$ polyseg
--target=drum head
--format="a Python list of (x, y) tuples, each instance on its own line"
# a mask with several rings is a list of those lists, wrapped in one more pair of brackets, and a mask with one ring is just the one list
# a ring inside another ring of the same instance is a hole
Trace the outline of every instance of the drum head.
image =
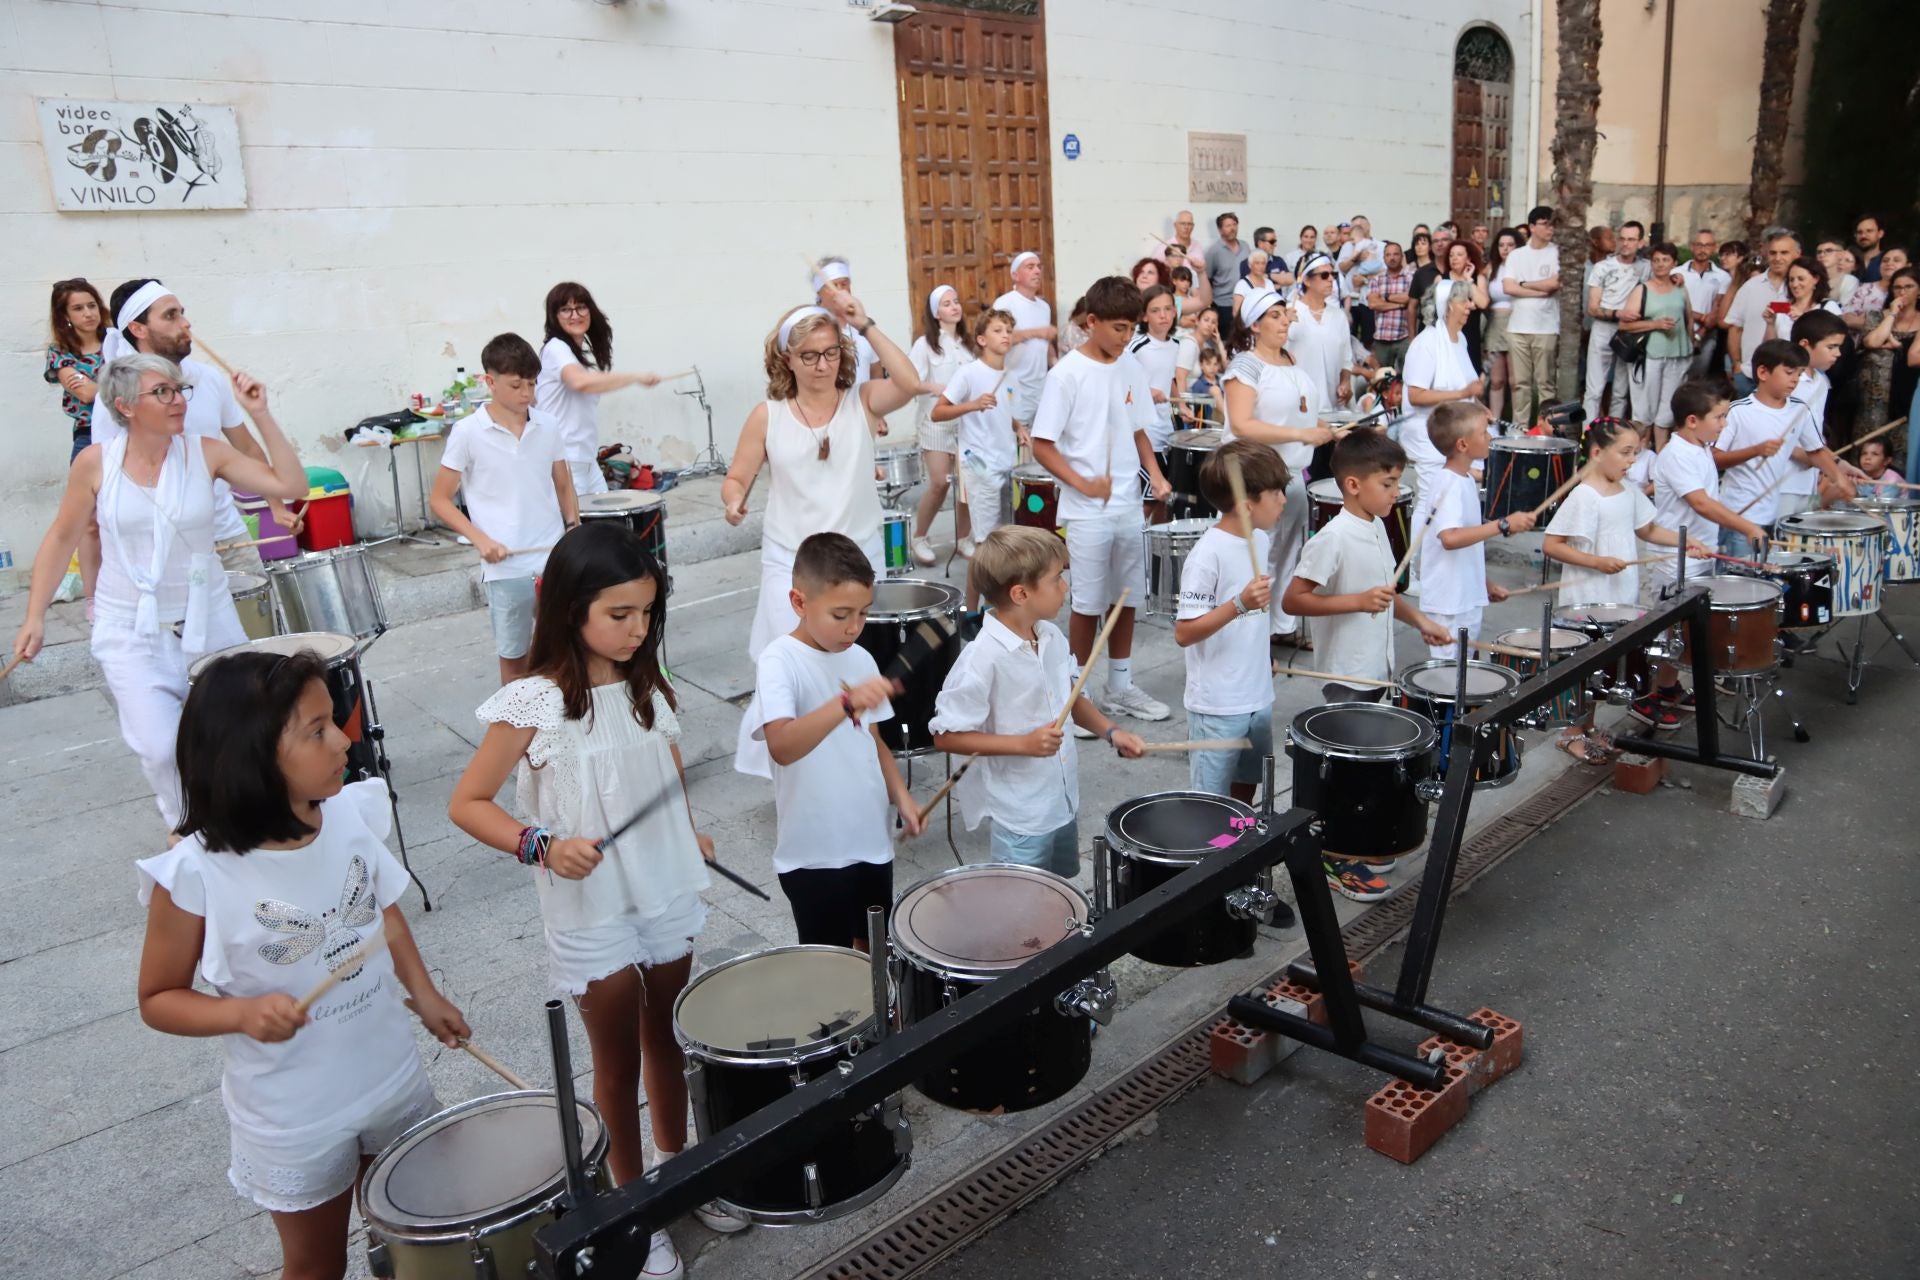
[[(362, 1190), (362, 1207), (369, 1220), (403, 1234), (462, 1228), (530, 1208), (564, 1188), (564, 1159), (555, 1098), (547, 1092), (525, 1092), (475, 1099), (439, 1113), (413, 1127), (382, 1152), (370, 1168)], [(580, 1101), (578, 1109), (583, 1151), (597, 1152), (602, 1141), (600, 1116), (592, 1106)]]
[(1232, 798), (1196, 792), (1166, 792), (1135, 799), (1116, 807), (1108, 816), (1109, 839), (1154, 861), (1193, 862), (1221, 848), (1213, 842), (1222, 835), (1232, 836), (1255, 819), (1254, 809)]
[(1715, 575), (1700, 580), (1708, 588), (1712, 598), (1712, 607), (1716, 609), (1740, 609), (1777, 602), (1782, 594), (1779, 585), (1765, 578), (1728, 575)]
[(265, 637), (202, 656), (190, 665), (189, 681), (196, 679), (207, 666), (220, 658), (244, 652), (255, 652), (279, 656), (311, 651), (330, 668), (353, 654), (356, 642), (352, 637), (330, 632), (306, 632)]
[(1808, 511), (1781, 518), (1775, 528), (1784, 535), (1858, 535), (1882, 531), (1887, 527), (1885, 521), (1876, 516), (1862, 513), (1842, 511)]
[(847, 947), (789, 946), (753, 953), (727, 962), (697, 977), (679, 996), (674, 1011), (675, 1031), (687, 1047), (718, 1057), (783, 1059), (843, 1043), (870, 1024), (874, 1006), (869, 958)]
[(1311, 501), (1318, 503), (1329, 503), (1335, 505), (1343, 505), (1344, 500), (1337, 478), (1329, 477), (1310, 482), (1305, 489)]
[(1766, 563), (1768, 570), (1784, 573), (1808, 573), (1831, 569), (1834, 565), (1833, 557), (1825, 555), (1772, 549), (1769, 554)]
[[(1520, 628), (1501, 633), (1496, 636), (1495, 643), (1528, 650), (1537, 653), (1540, 646), (1540, 628)], [(1555, 627), (1550, 629), (1550, 651), (1556, 655), (1568, 653), (1587, 643), (1589, 637), (1577, 631)]]
[(902, 578), (875, 582), (873, 602), (868, 615), (870, 622), (894, 622), (932, 618), (956, 613), (962, 600), (962, 593), (951, 585), (918, 579)]
[(579, 513), (583, 518), (623, 516), (658, 505), (663, 501), (659, 494), (620, 490), (607, 492), (582, 495), (577, 498)]
[[(1316, 754), (1332, 754), (1369, 758), (1393, 759), (1419, 753), (1431, 748), (1437, 740), (1437, 731), (1426, 717), (1408, 709), (1380, 704), (1356, 703), (1335, 703), (1303, 710), (1293, 720), (1288, 734), (1293, 743)], [(1512, 673), (1495, 667), (1510, 678)]]
[(270, 581), (262, 575), (236, 571), (227, 571), (226, 580), (230, 595), (236, 598), (262, 593), (270, 589)]
[(1864, 512), (1883, 514), (1899, 511), (1912, 511), (1920, 508), (1920, 497), (1904, 496), (1906, 497), (1883, 497), (1857, 498), (1849, 500), (1843, 505), (1847, 508)]
[(1089, 918), (1089, 902), (1073, 884), (1059, 876), (1040, 869), (1004, 864), (983, 864), (947, 870), (905, 891), (895, 906), (890, 927), (893, 942), (903, 953), (947, 976), (989, 978), (1016, 967), (1068, 936)]
[[(1445, 659), (1429, 659), (1404, 668), (1397, 679), (1399, 684), (1434, 701), (1450, 703), (1454, 701), (1458, 688), (1458, 663)], [(1466, 665), (1466, 689), (1468, 706), (1482, 704), (1517, 689), (1521, 678), (1510, 668), (1477, 660), (1469, 660)]]
[(1536, 455), (1567, 453), (1574, 453), (1577, 445), (1571, 440), (1555, 436), (1515, 436), (1491, 440), (1489, 446), (1491, 451)]
[(1183, 449), (1203, 451), (1211, 451), (1216, 449), (1223, 443), (1224, 433), (1219, 427), (1179, 430), (1171, 435), (1169, 445), (1173, 449)]
[(1637, 607), (1616, 604), (1571, 605), (1556, 609), (1553, 614), (1553, 623), (1574, 626), (1595, 626), (1610, 630), (1643, 617), (1646, 611)]
[(1149, 526), (1146, 537), (1152, 542), (1193, 543), (1219, 522), (1214, 518), (1184, 518)]
[(1011, 473), (1014, 479), (1026, 484), (1045, 483), (1051, 485), (1056, 483), (1055, 477), (1042, 466), (1036, 463), (1027, 463), (1016, 466)]

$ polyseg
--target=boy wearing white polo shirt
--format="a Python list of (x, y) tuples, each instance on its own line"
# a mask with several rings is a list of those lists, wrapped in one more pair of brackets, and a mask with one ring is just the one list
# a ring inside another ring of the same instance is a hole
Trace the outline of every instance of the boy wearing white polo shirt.
[[(525, 340), (512, 333), (497, 336), (483, 348), (481, 361), (492, 399), (451, 427), (429, 504), (441, 523), (469, 540), (482, 557), (484, 580), (503, 686), (527, 674), (536, 582), (553, 544), (579, 520), (572, 478), (556, 429), (544, 416), (530, 412), (541, 367), (540, 357)], [(456, 490), (463, 490), (468, 514), (463, 515), (455, 503)]]
[[(1141, 477), (1146, 475), (1156, 502), (1171, 493), (1149, 441), (1155, 413), (1143, 369), (1124, 351), (1142, 311), (1141, 291), (1122, 276), (1098, 279), (1087, 293), (1089, 341), (1062, 359), (1046, 377), (1031, 432), (1035, 461), (1060, 480), (1059, 514), (1072, 564), (1070, 643), (1077, 664), (1087, 664), (1103, 618), (1125, 589), (1129, 601), (1139, 601), (1146, 592)], [(1120, 613), (1107, 644), (1108, 679), (1103, 707), (1107, 712), (1152, 721), (1168, 719), (1169, 708), (1133, 685), (1129, 674), (1135, 610), (1130, 602)]]
[[(1755, 387), (1753, 394), (1733, 402), (1725, 428), (1714, 445), (1714, 462), (1722, 469), (1721, 488), (1725, 504), (1764, 530), (1772, 527), (1779, 512), (1779, 492), (1794, 468), (1794, 453), (1797, 449), (1843, 499), (1854, 497), (1853, 485), (1843, 477), (1808, 406), (1796, 394), (1809, 361), (1808, 350), (1782, 339), (1768, 339), (1753, 351), (1752, 362)], [(1759, 560), (1765, 552), (1754, 540), (1731, 528), (1721, 534), (1721, 551), (1732, 556)]]
[[(935, 424), (958, 420), (956, 465), (964, 469), (961, 479), (976, 546), (1000, 524), (1010, 476), (1016, 460), (1012, 397), (1004, 385), (1012, 374), (1005, 361), (1013, 343), (1014, 321), (1006, 311), (989, 310), (979, 318), (976, 342), (980, 357), (963, 365), (948, 382), (929, 413)], [(969, 613), (976, 608), (979, 592), (973, 575), (968, 576), (964, 600)]]

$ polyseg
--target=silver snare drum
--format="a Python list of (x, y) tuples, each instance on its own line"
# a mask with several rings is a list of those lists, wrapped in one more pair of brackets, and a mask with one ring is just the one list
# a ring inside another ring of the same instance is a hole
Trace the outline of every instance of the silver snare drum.
[(311, 552), (276, 563), (267, 569), (288, 632), (332, 632), (351, 636), (363, 647), (388, 629), (384, 606), (365, 547), (349, 546), (321, 552)]
[(1144, 532), (1148, 585), (1147, 614), (1175, 616), (1179, 603), (1181, 574), (1188, 555), (1206, 531), (1217, 523), (1216, 517), (1179, 519), (1151, 526)]
[(273, 600), (272, 584), (268, 578), (258, 574), (230, 571), (226, 575), (228, 589), (244, 632), (250, 640), (266, 639), (278, 633), (278, 621)]

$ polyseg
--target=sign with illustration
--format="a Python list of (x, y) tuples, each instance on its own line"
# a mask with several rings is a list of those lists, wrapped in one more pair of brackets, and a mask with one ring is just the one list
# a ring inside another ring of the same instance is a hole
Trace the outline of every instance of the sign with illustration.
[(236, 116), (231, 107), (194, 103), (154, 103), (41, 99), (38, 103), (46, 158), (59, 211), (193, 210), (246, 208), (247, 198)]
[(1241, 203), (1248, 199), (1247, 174), (1247, 143), (1245, 134), (1190, 132), (1188, 136), (1189, 154), (1189, 199), (1196, 202), (1215, 203)]

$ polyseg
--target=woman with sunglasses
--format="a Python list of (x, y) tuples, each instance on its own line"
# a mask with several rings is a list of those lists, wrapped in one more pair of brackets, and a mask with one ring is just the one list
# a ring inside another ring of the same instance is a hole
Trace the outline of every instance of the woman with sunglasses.
[(1334, 297), (1336, 268), (1332, 259), (1322, 252), (1303, 257), (1298, 274), (1300, 283), (1292, 304), (1293, 320), (1286, 339), (1286, 351), (1317, 388), (1321, 405), (1345, 407), (1352, 393), (1345, 372), (1353, 359), (1351, 329), (1346, 315)]
[(556, 425), (577, 494), (603, 493), (608, 489), (598, 459), (600, 443), (598, 413), (600, 396), (628, 386), (654, 386), (661, 380), (654, 372), (613, 373), (611, 326), (584, 285), (569, 281), (554, 285), (545, 299), (545, 341), (541, 351), (541, 371), (536, 384), (536, 409)]
[(97, 520), (104, 555), (95, 591), (91, 649), (114, 699), (123, 738), (136, 755), (170, 832), (182, 817), (175, 742), (191, 664), (201, 656), (248, 641), (227, 589), (227, 577), (214, 549), (215, 509), (214, 480), (282, 502), (305, 497), (309, 484), (299, 457), (268, 410), (266, 389), (244, 373), (232, 375), (235, 395), (265, 441), (268, 463), (245, 455), (223, 438), (186, 435), (187, 404), (194, 391), (177, 363), (157, 354), (139, 353), (114, 359), (101, 371), (97, 395), (123, 431), (109, 443), (90, 445), (73, 461), (59, 509), (36, 554), (25, 619), (13, 643), (14, 658), (31, 661), (44, 646), (46, 610), (91, 517)]

